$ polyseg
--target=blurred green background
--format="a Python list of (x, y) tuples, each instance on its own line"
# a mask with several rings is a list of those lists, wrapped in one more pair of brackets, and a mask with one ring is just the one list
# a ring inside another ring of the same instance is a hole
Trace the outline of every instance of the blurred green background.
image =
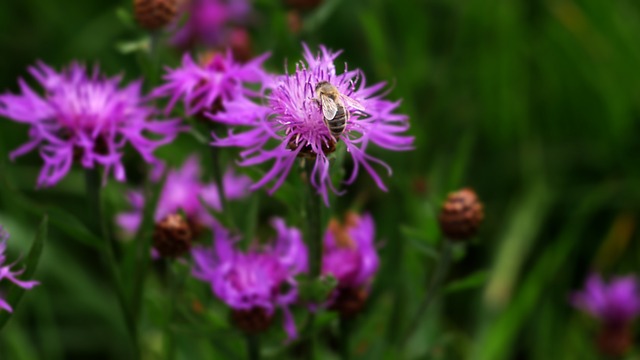
[[(272, 52), (268, 67), (277, 72), (301, 58), (301, 42), (345, 50), (339, 60), (364, 70), (369, 83), (388, 80), (392, 87), (390, 99), (403, 99), (401, 110), (410, 116), (416, 149), (410, 153), (392, 153), (377, 149), (373, 152), (394, 168), (387, 193), (379, 191), (366, 175), (331, 205), (336, 215), (351, 207), (372, 212), (376, 221), (382, 262), (366, 312), (358, 318), (353, 342), (355, 359), (599, 359), (594, 349), (594, 323), (568, 306), (568, 293), (580, 287), (591, 270), (610, 275), (638, 272), (640, 261), (637, 222), (640, 215), (640, 4), (631, 0), (446, 1), (442, 0), (327, 0), (316, 10), (303, 14), (303, 30), (293, 35), (287, 24), (288, 9), (278, 0), (256, 0), (250, 29), (255, 53)], [(27, 293), (15, 316), (0, 335), (0, 359), (126, 359), (130, 351), (118, 308), (96, 250), (82, 238), (76, 225), (86, 220), (82, 171), (76, 169), (55, 188), (35, 191), (35, 179), (42, 162), (34, 153), (10, 163), (7, 153), (28, 139), (26, 126), (0, 118), (0, 222), (12, 233), (11, 260), (26, 252), (43, 211), (56, 214), (36, 277), (43, 285)], [(136, 55), (119, 52), (119, 44), (134, 42), (146, 36), (130, 19), (131, 5), (129, 1), (28, 0), (0, 2), (0, 89), (17, 92), (17, 77), (30, 78), (25, 69), (39, 59), (59, 69), (74, 59), (99, 65), (107, 74), (123, 73), (128, 80), (142, 76)], [(435, 216), (446, 193), (464, 186), (474, 187), (484, 203), (486, 218), (479, 235), (467, 248), (458, 252), (447, 282), (452, 283), (430, 308), (421, 327), (404, 351), (397, 350), (400, 336), (422, 297), (435, 262), (433, 252), (440, 238)], [(225, 322), (224, 308), (213, 300), (205, 285), (192, 283), (192, 296), (217, 308), (218, 317), (200, 319), (202, 327), (177, 332), (182, 359), (243, 358), (244, 350), (237, 333), (216, 331), (213, 322)], [(146, 298), (148, 313), (141, 328), (145, 358), (157, 359), (161, 332), (154, 317), (163, 315), (154, 306), (162, 300), (161, 286), (152, 278)], [(286, 210), (297, 199), (286, 194), (272, 200), (261, 192), (261, 221), (274, 214), (296, 218)], [(186, 133), (173, 145), (158, 152), (175, 166), (199, 145)], [(108, 185), (109, 212), (126, 210), (123, 184)], [(334, 318), (327, 318), (325, 359), (337, 356), (331, 350)], [(174, 67), (181, 54), (168, 49), (161, 60)], [(280, 328), (275, 326), (269, 348), (281, 346)], [(272, 358), (285, 356), (268, 348)]]

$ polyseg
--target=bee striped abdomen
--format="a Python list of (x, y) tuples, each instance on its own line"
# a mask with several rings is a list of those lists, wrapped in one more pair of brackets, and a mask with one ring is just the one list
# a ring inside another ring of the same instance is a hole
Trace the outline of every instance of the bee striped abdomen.
[(344, 106), (338, 106), (338, 110), (335, 116), (332, 120), (328, 121), (328, 127), (332, 135), (336, 137), (340, 135), (344, 132), (346, 125), (346, 110)]

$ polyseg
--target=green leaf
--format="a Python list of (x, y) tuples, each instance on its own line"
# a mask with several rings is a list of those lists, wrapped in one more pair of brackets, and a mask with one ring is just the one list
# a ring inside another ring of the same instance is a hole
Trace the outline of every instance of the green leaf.
[(307, 302), (318, 303), (324, 302), (328, 297), (332, 290), (336, 287), (337, 283), (336, 278), (330, 275), (328, 276), (323, 276), (319, 278), (312, 278), (306, 275), (302, 275), (297, 277), (299, 293), (300, 299)]
[[(37, 233), (25, 262), (25, 269), (21, 277), (23, 279), (31, 279), (38, 265), (43, 248), (45, 240), (47, 236), (48, 217), (45, 215), (38, 228)], [(14, 284), (10, 286), (8, 293), (7, 302), (12, 306), (14, 313), (17, 309), (17, 307), (25, 291), (26, 290)], [(0, 315), (0, 331), (11, 317), (13, 313), (3, 311)]]
[(479, 287), (485, 284), (488, 278), (489, 273), (485, 270), (481, 270), (476, 272), (475, 272), (466, 277), (452, 282), (447, 285), (444, 290), (445, 293), (451, 293), (461, 291), (468, 290)]

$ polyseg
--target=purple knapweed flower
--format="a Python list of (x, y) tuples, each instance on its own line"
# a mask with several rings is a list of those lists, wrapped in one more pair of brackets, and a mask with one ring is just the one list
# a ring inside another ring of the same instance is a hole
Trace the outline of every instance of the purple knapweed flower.
[(342, 225), (335, 219), (331, 220), (324, 238), (324, 249), (322, 271), (323, 275), (331, 275), (337, 279), (337, 286), (328, 304), (332, 308), (338, 310), (345, 315), (352, 315), (356, 313), (363, 307), (368, 294), (371, 282), (379, 266), (379, 258), (374, 244), (375, 226), (372, 216), (368, 214), (360, 216), (354, 213), (348, 213)]
[(164, 77), (164, 83), (152, 91), (152, 96), (158, 98), (168, 98), (169, 100), (165, 110), (167, 114), (174, 108), (178, 101), (182, 100), (187, 115), (191, 116), (208, 111), (214, 113), (225, 109), (225, 104), (233, 99), (246, 96), (259, 96), (259, 90), (253, 90), (245, 85), (252, 83), (260, 84), (270, 78), (263, 69), (263, 63), (269, 55), (265, 54), (256, 58), (249, 62), (244, 64), (234, 61), (231, 52), (227, 50), (226, 54), (216, 53), (211, 57), (200, 63), (194, 61), (189, 54), (184, 54), (181, 66), (175, 69), (167, 68), (167, 73)]
[[(252, 102), (244, 98), (228, 104), (226, 112), (213, 115), (215, 120), (232, 125), (247, 127), (238, 132), (230, 132), (226, 138), (214, 138), (214, 146), (234, 146), (243, 148), (241, 165), (245, 167), (273, 161), (272, 168), (252, 187), (257, 188), (275, 180), (271, 193), (282, 184), (298, 157), (303, 157), (314, 163), (310, 181), (328, 205), (328, 189), (336, 191), (331, 181), (329, 156), (342, 142), (353, 161), (353, 169), (346, 181), (347, 185), (355, 181), (360, 169), (364, 168), (372, 177), (380, 189), (387, 189), (372, 164), (380, 164), (391, 175), (391, 169), (387, 164), (367, 153), (368, 147), (371, 143), (388, 150), (401, 151), (412, 149), (414, 137), (402, 135), (409, 127), (408, 116), (395, 113), (401, 102), (385, 100), (386, 92), (382, 92), (385, 82), (368, 87), (363, 74), (359, 69), (337, 73), (334, 61), (341, 52), (333, 52), (321, 46), (319, 55), (315, 55), (304, 45), (304, 61), (298, 64), (295, 73), (278, 77), (273, 82), (267, 99), (258, 99)], [(331, 135), (324, 120), (323, 109), (316, 92), (316, 85), (326, 81), (336, 88), (350, 116), (343, 133), (337, 137)], [(274, 138), (277, 145), (271, 148)]]
[(640, 314), (640, 284), (635, 276), (615, 277), (607, 285), (603, 280), (600, 275), (592, 274), (587, 280), (583, 290), (575, 293), (571, 299), (571, 303), (577, 308), (589, 314), (606, 325), (615, 327), (618, 326), (622, 327), (633, 322)]
[(207, 47), (215, 47), (224, 45), (228, 38), (232, 25), (246, 22), (251, 10), (250, 3), (245, 0), (185, 0), (180, 12), (188, 17), (183, 25), (176, 28), (175, 33), (171, 40), (172, 44), (178, 47), (185, 48), (191, 47), (195, 45), (203, 45)]
[[(39, 95), (20, 78), (19, 83), (22, 94), (16, 95), (8, 93), (0, 96), (0, 115), (31, 126), (29, 133), (30, 140), (10, 154), (11, 160), (37, 148), (45, 163), (37, 182), (40, 187), (53, 186), (67, 174), (73, 162), (77, 161), (85, 168), (93, 168), (97, 165), (104, 167), (104, 182), (111, 171), (118, 181), (125, 181), (125, 171), (122, 163), (123, 149), (128, 143), (149, 163), (155, 164), (159, 162), (152, 154), (158, 146), (171, 142), (181, 129), (179, 120), (163, 121), (153, 121), (154, 109), (144, 104), (141, 98), (141, 82), (137, 81), (123, 88), (119, 88), (121, 77), (106, 78), (101, 76), (97, 66), (91, 74), (87, 73), (85, 67), (76, 63), (58, 73), (42, 62), (28, 70), (43, 88), (43, 94)], [(151, 138), (146, 134), (154, 134)]]
[[(297, 337), (295, 325), (289, 306), (297, 300), (297, 283), (293, 276), (307, 271), (307, 252), (299, 229), (287, 227), (282, 219), (273, 219), (272, 225), (276, 231), (276, 239), (267, 245), (254, 247), (245, 253), (233, 248), (238, 239), (231, 237), (230, 233), (219, 226), (214, 232), (214, 246), (210, 248), (199, 247), (191, 250), (195, 265), (193, 272), (194, 277), (209, 283), (215, 295), (233, 309), (235, 322), (242, 330), (253, 332), (265, 330), (270, 323), (276, 308), (282, 308), (284, 315), (284, 327), (290, 339)], [(251, 321), (243, 321), (245, 317), (252, 317)]]
[[(11, 268), (12, 264), (5, 265), (6, 259), (5, 253), (9, 236), (9, 234), (0, 225), (0, 282), (5, 278), (17, 286), (26, 289), (30, 289), (39, 284), (37, 281), (25, 281), (17, 279), (17, 276), (21, 275), (24, 270), (12, 271)], [(10, 312), (14, 311), (13, 310), (9, 303), (0, 296), (0, 308)]]
[[(180, 169), (169, 171), (156, 208), (154, 219), (156, 223), (160, 221), (169, 215), (182, 212), (193, 225), (212, 228), (218, 223), (206, 207), (219, 212), (223, 210), (217, 186), (214, 182), (205, 183), (201, 181), (201, 174), (198, 156), (190, 156)], [(132, 191), (127, 195), (134, 211), (118, 214), (116, 221), (120, 227), (129, 233), (135, 233), (141, 224), (145, 199), (142, 193), (138, 191)], [(249, 193), (248, 189), (251, 183), (250, 178), (244, 175), (240, 175), (229, 169), (223, 176), (223, 187), (226, 199), (238, 199), (246, 197)]]

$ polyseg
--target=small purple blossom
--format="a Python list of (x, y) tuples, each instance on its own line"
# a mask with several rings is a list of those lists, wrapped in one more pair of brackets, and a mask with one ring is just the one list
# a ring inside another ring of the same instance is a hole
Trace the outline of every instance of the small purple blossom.
[(634, 321), (634, 319), (640, 315), (640, 284), (635, 276), (615, 277), (608, 284), (604, 282), (600, 275), (596, 274), (591, 274), (587, 280), (583, 290), (575, 293), (571, 299), (571, 303), (577, 308), (585, 312), (598, 319), (606, 325), (610, 327), (622, 327)]
[(293, 276), (307, 271), (307, 252), (299, 229), (287, 227), (282, 219), (273, 219), (272, 225), (276, 231), (276, 239), (268, 245), (257, 247), (245, 252), (235, 249), (234, 244), (239, 240), (232, 237), (228, 231), (218, 226), (214, 232), (214, 246), (210, 248), (199, 247), (192, 250), (192, 255), (195, 262), (193, 276), (210, 284), (214, 294), (234, 310), (244, 310), (261, 309), (271, 316), (278, 307), (282, 309), (285, 316), (284, 327), (290, 338), (297, 336), (293, 318), (288, 307), (298, 299), (297, 283)]
[[(17, 279), (17, 276), (21, 275), (24, 270), (13, 271), (11, 270), (12, 264), (5, 265), (6, 259), (5, 253), (9, 236), (9, 234), (0, 225), (0, 282), (5, 278), (17, 286), (26, 289), (30, 289), (39, 284), (37, 281), (25, 281)], [(0, 309), (3, 309), (11, 313), (13, 310), (9, 303), (0, 296)]]
[[(180, 169), (169, 171), (158, 202), (154, 217), (156, 223), (171, 214), (183, 212), (188, 219), (196, 224), (212, 228), (218, 223), (206, 207), (219, 212), (222, 211), (221, 199), (219, 195), (218, 188), (214, 182), (202, 183), (198, 156), (190, 156)], [(135, 233), (141, 224), (145, 198), (140, 191), (131, 191), (128, 195), (129, 201), (134, 211), (119, 214), (115, 220), (127, 233)], [(223, 187), (227, 199), (240, 199), (246, 197), (249, 193), (248, 189), (251, 183), (250, 178), (244, 175), (238, 175), (230, 168), (223, 176)]]
[(231, 51), (224, 54), (216, 53), (203, 64), (195, 62), (188, 53), (184, 55), (181, 66), (175, 69), (167, 68), (167, 73), (164, 77), (165, 83), (152, 91), (151, 96), (158, 98), (168, 97), (169, 101), (165, 110), (168, 114), (181, 99), (184, 104), (187, 115), (191, 116), (208, 111), (216, 111), (223, 110), (227, 102), (239, 97), (250, 96), (258, 96), (259, 92), (251, 90), (245, 85), (249, 83), (262, 83), (269, 78), (262, 67), (264, 62), (269, 55), (265, 54), (245, 64), (234, 61)]
[(322, 269), (323, 274), (334, 276), (338, 282), (338, 288), (355, 288), (368, 287), (379, 266), (379, 260), (374, 242), (375, 232), (375, 225), (370, 214), (359, 216), (354, 213), (348, 213), (344, 224), (340, 224), (334, 218), (330, 223), (324, 238), (324, 251)]
[[(248, 127), (236, 132), (230, 131), (226, 138), (214, 138), (214, 146), (232, 146), (244, 148), (240, 165), (247, 166), (273, 162), (270, 170), (252, 188), (257, 188), (274, 181), (271, 193), (281, 186), (299, 156), (315, 161), (310, 181), (328, 205), (328, 189), (338, 193), (331, 181), (329, 156), (342, 142), (353, 161), (353, 170), (346, 180), (347, 184), (354, 183), (361, 167), (365, 169), (381, 189), (386, 191), (386, 187), (372, 164), (377, 164), (385, 168), (390, 176), (391, 170), (387, 164), (366, 152), (371, 143), (388, 150), (403, 151), (412, 149), (413, 137), (401, 134), (410, 128), (407, 115), (395, 113), (401, 102), (385, 100), (384, 83), (367, 86), (363, 73), (359, 70), (345, 70), (342, 74), (337, 73), (334, 62), (340, 52), (332, 52), (321, 46), (319, 55), (315, 55), (304, 45), (304, 61), (298, 64), (295, 73), (277, 77), (270, 86), (271, 91), (266, 100), (251, 101), (245, 98), (229, 103), (225, 112), (213, 115), (213, 119), (227, 124)], [(352, 101), (343, 101), (350, 115), (344, 133), (337, 138), (337, 145), (325, 124), (322, 109), (315, 91), (316, 84), (324, 81), (329, 82), (343, 95)], [(277, 146), (271, 146), (275, 138)]]
[[(97, 165), (105, 167), (104, 181), (112, 171), (117, 181), (125, 181), (125, 171), (122, 162), (122, 150), (129, 143), (147, 162), (155, 165), (160, 162), (153, 156), (153, 150), (172, 141), (181, 129), (180, 120), (162, 121), (151, 120), (156, 110), (144, 104), (141, 98), (141, 82), (136, 81), (123, 88), (119, 88), (121, 77), (106, 78), (101, 76), (97, 67), (89, 75), (83, 65), (75, 63), (59, 73), (40, 61), (36, 66), (29, 68), (30, 72), (43, 88), (43, 95), (38, 95), (23, 79), (19, 80), (21, 95), (8, 94), (0, 95), (0, 115), (16, 121), (30, 125), (30, 140), (9, 155), (12, 160), (37, 148), (44, 161), (44, 166), (38, 179), (38, 187), (53, 186), (67, 174), (75, 160), (85, 168), (93, 168)], [(148, 133), (154, 134), (153, 140), (147, 137)]]
[(191, 47), (195, 45), (203, 45), (207, 47), (214, 47), (222, 45), (226, 42), (232, 25), (236, 23), (245, 23), (251, 11), (250, 3), (246, 0), (186, 0), (181, 10), (182, 14), (187, 15), (187, 18), (183, 25), (177, 27), (170, 42), (176, 46), (183, 48)]

